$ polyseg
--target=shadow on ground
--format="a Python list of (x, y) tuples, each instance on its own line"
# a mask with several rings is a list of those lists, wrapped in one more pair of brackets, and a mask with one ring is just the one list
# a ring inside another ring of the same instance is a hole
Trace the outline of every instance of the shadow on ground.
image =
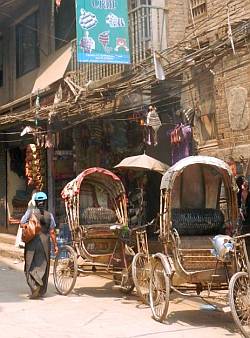
[[(18, 263), (16, 267), (12, 263), (8, 264), (5, 260), (1, 260), (0, 256), (0, 281), (1, 279), (0, 288), (0, 303), (18, 302), (29, 301), (36, 301), (29, 299), (30, 290), (26, 282), (26, 279), (23, 271), (23, 262)], [(48, 287), (48, 291), (45, 298), (56, 296), (56, 291), (53, 282), (50, 281)]]
[[(103, 298), (104, 297), (113, 298), (115, 297), (120, 298), (124, 298), (133, 300), (137, 300), (137, 298), (134, 292), (131, 293), (133, 294), (125, 294), (119, 290), (119, 288), (115, 286), (113, 281), (108, 281), (104, 284), (100, 285), (85, 286), (77, 287), (74, 288), (74, 293), (79, 296), (86, 295), (90, 296)], [(85, 284), (82, 278), (81, 283), (81, 284)]]
[[(80, 296), (86, 295), (97, 298), (114, 298), (114, 301), (119, 301), (125, 304), (137, 304), (138, 299), (134, 290), (129, 294), (124, 293), (120, 290), (118, 286), (115, 285), (113, 281), (109, 275), (100, 275), (97, 274), (93, 275), (95, 279), (95, 283), (92, 285), (90, 279), (86, 280), (86, 286), (84, 286), (85, 281), (84, 281), (86, 277), (91, 277), (91, 275), (86, 275), (78, 277), (78, 280), (74, 289), (74, 294)], [(101, 279), (97, 278), (96, 277), (100, 277)], [(106, 278), (106, 282), (104, 281)]]
[(228, 336), (233, 335), (238, 332), (235, 326), (230, 313), (226, 313), (218, 311), (201, 310), (197, 309), (198, 310), (179, 310), (170, 312), (167, 317), (166, 324), (171, 324), (176, 323), (185, 325), (187, 324), (196, 327), (219, 327), (223, 328), (228, 331)]

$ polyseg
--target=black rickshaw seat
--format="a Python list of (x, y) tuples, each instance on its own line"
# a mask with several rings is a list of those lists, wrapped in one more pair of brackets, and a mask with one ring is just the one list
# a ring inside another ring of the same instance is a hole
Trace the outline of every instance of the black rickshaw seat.
[(180, 236), (194, 236), (211, 235), (215, 235), (223, 232), (224, 220), (224, 216), (221, 210), (208, 208), (206, 209), (192, 209), (188, 208), (182, 209), (173, 208), (171, 212), (172, 212), (172, 227), (175, 228)]

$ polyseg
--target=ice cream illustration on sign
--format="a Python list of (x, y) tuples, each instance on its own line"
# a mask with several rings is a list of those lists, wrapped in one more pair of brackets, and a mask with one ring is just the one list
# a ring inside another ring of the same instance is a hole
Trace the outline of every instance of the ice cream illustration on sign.
[(89, 36), (89, 32), (87, 31), (86, 30), (85, 35), (80, 41), (80, 46), (86, 54), (87, 53), (91, 53), (95, 48), (95, 43), (94, 39)]
[(119, 37), (117, 38), (116, 39), (116, 48), (115, 46), (114, 50), (117, 51), (121, 48), (124, 48), (126, 52), (127, 51), (128, 53), (129, 49), (127, 45), (127, 40), (124, 38)]
[(106, 49), (109, 42), (110, 36), (110, 35), (109, 31), (105, 31), (101, 33), (100, 33), (98, 37), (98, 41), (100, 42), (103, 47), (104, 51)]
[(86, 11), (82, 8), (81, 7), (80, 12), (81, 14), (79, 18), (79, 25), (80, 25), (82, 29), (84, 29), (88, 30), (93, 28), (97, 25), (98, 21), (95, 14)]
[(116, 28), (125, 27), (125, 22), (124, 18), (116, 16), (115, 14), (111, 13), (106, 16), (106, 22), (110, 27), (111, 28)]

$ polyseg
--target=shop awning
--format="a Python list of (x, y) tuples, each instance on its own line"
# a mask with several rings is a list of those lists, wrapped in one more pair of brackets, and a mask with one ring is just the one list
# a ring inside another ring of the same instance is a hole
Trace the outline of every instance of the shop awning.
[(68, 44), (68, 45), (60, 49), (54, 54), (50, 57), (49, 57), (45, 63), (41, 65), (38, 75), (33, 87), (32, 92), (33, 93), (37, 92), (38, 90), (42, 90), (63, 77), (65, 73), (69, 63), (72, 55), (71, 48), (71, 44)]

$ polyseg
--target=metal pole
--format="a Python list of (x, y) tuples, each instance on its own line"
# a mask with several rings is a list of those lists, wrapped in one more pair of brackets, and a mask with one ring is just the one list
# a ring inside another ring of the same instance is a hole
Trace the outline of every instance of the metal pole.
[[(55, 212), (55, 189), (54, 184), (53, 165), (54, 149), (52, 146), (51, 148), (47, 148), (47, 167), (48, 193), (48, 209), (54, 216)], [(48, 135), (51, 139), (51, 132), (48, 128)]]

